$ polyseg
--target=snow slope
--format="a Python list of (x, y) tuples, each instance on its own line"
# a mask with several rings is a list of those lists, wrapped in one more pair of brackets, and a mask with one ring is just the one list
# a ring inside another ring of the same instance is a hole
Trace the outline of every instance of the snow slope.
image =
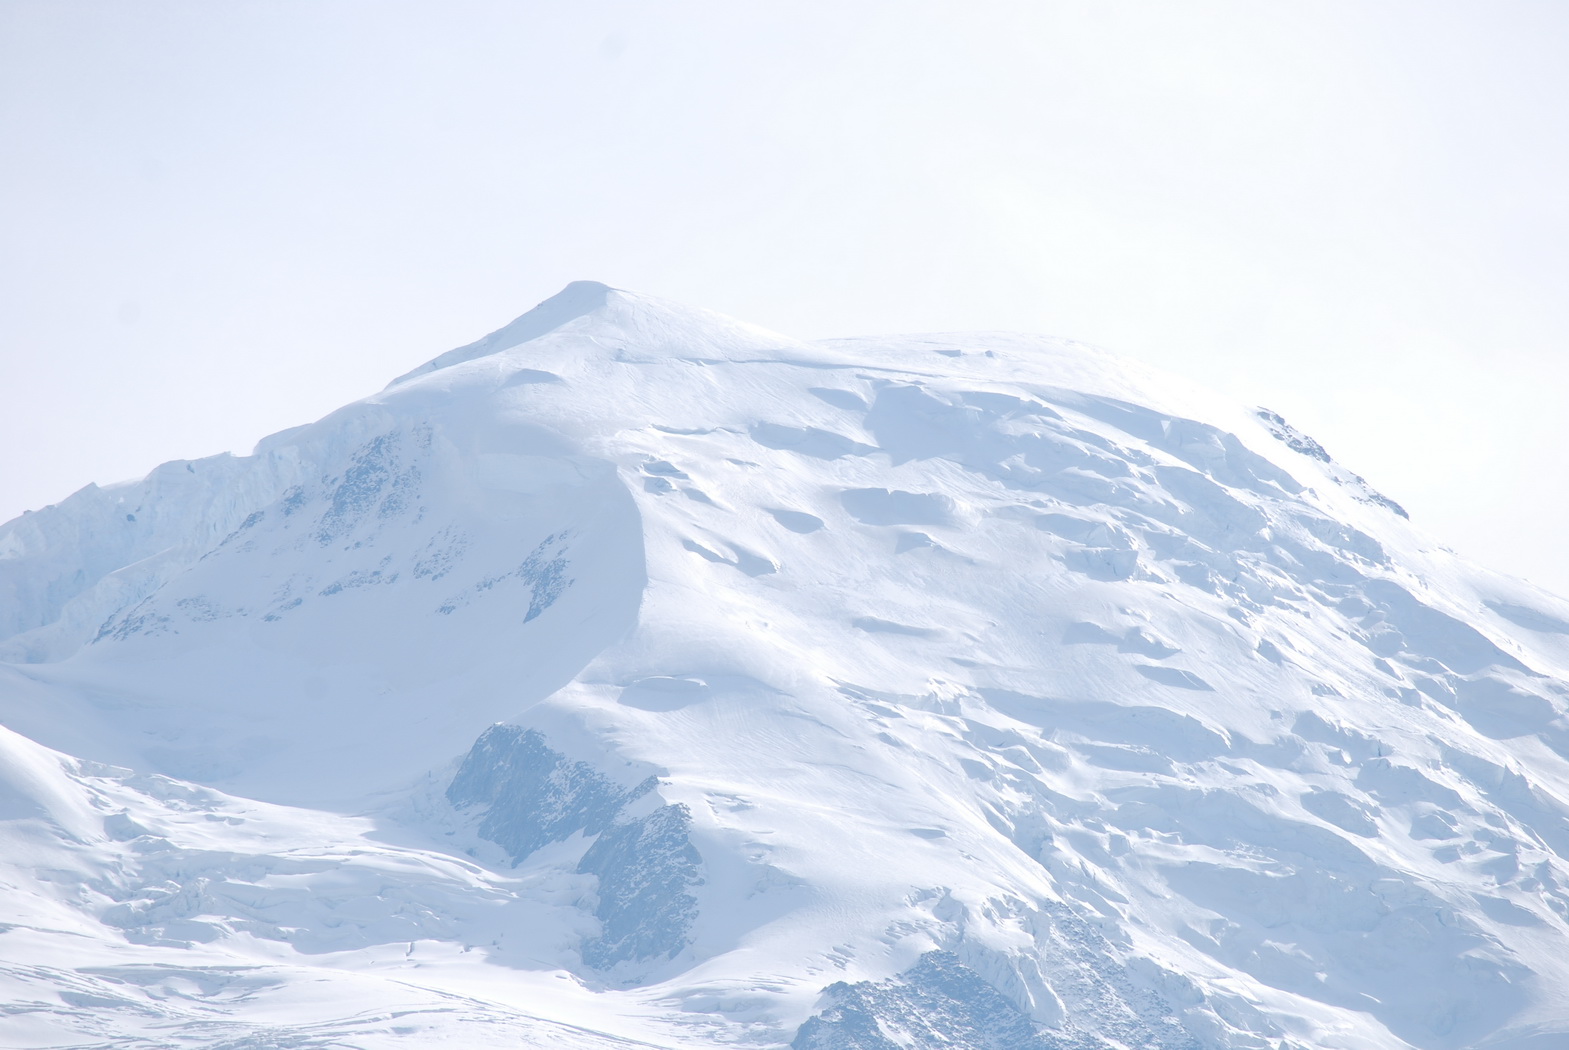
[(0, 1047), (790, 1046), (803, 1050), (869, 1048), (1551, 1048), (1569, 1046), (1569, 603), (1461, 561), (1414, 530), (1401, 509), (1274, 413), (1240, 407), (1081, 345), (1002, 333), (802, 343), (702, 311), (581, 281), (488, 338), (442, 356), (319, 422), (265, 439), (254, 454), (164, 465), (143, 481), (87, 490), (0, 527), (0, 908)]

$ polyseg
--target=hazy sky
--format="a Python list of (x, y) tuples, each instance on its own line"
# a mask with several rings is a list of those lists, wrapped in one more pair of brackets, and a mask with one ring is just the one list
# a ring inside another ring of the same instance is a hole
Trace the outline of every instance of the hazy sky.
[(313, 419), (438, 353), (496, 328), (572, 279), (588, 278), (702, 305), (802, 337), (924, 330), (1017, 329), (1075, 337), (1160, 365), (1281, 413), (1398, 501), (1436, 538), (1479, 560), (1569, 595), (1569, 410), (1569, 4), (1558, 2), (950, 2), (528, 2), (2, 0), (0, 33), (0, 519), (59, 499), (84, 484), (140, 476), (160, 461), (249, 448), (264, 434)]

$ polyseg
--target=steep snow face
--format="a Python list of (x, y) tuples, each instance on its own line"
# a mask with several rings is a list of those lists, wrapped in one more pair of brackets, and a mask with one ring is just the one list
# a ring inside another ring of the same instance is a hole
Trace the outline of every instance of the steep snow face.
[(167, 465), (139, 484), (90, 489), (0, 529), (0, 715), (10, 730), (0, 810), (15, 904), (3, 978), (25, 1010), (0, 1021), (0, 1045), (408, 1045), (409, 1038), (497, 1045), (1056, 1048), (1550, 1047), (1569, 1042), (1569, 691), (1569, 604), (1458, 560), (1414, 531), (1401, 509), (1287, 423), (1075, 344), (1002, 334), (799, 342), (704, 312), (582, 281), (486, 339), (437, 358), (365, 401), (263, 442), (255, 455)]

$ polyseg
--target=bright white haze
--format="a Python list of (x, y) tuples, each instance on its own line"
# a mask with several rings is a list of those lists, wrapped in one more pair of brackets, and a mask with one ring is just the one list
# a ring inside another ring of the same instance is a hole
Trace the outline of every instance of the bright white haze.
[(1569, 595), (1569, 546), (1563, 542), (1569, 381), (1569, 5), (1549, 2), (819, 3), (187, 2), (8, 0), (0, 21), (0, 519), (58, 500), (83, 484), (139, 476), (161, 461), (249, 448), (263, 434), (313, 419), (441, 352), (501, 325), (573, 279), (587, 278), (701, 305), (804, 338), (926, 330), (1013, 329), (1075, 337), (1164, 367), (1280, 413), (1409, 510), (1430, 535), (1483, 562)]

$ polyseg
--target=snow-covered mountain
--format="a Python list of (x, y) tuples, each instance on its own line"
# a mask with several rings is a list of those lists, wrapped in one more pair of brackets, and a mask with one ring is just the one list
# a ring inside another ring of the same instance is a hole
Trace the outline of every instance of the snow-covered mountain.
[(1246, 409), (1078, 344), (997, 333), (800, 342), (706, 312), (586, 282), (316, 423), (267, 438), (252, 455), (167, 464), (139, 482), (86, 490), (0, 528), (0, 1047), (134, 1048), (791, 1046), (797, 1050), (1220, 1050), (1569, 1047), (1569, 603), (1459, 560), (1414, 529), (1402, 510), (1273, 412)]

